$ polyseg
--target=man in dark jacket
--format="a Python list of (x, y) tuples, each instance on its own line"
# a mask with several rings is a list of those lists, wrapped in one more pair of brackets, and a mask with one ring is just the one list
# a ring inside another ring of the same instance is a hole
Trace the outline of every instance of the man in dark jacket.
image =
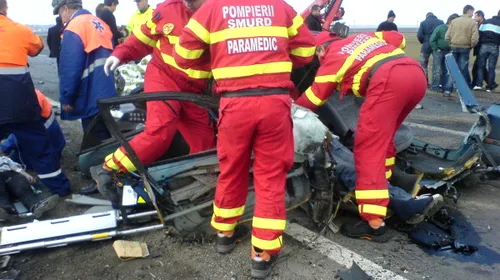
[(432, 49), (429, 42), (432, 34), (435, 28), (440, 25), (444, 24), (444, 22), (436, 17), (432, 12), (426, 14), (426, 19), (420, 23), (420, 26), (417, 34), (417, 38), (422, 45), (420, 55), (420, 61), (421, 65), (425, 72), (427, 81), (428, 81), (428, 67), (430, 55), (432, 54)]
[(313, 5), (311, 9), (311, 13), (307, 16), (305, 21), (308, 27), (311, 31), (318, 31), (318, 32), (323, 30), (322, 25), (322, 23), (320, 19), (321, 15), (321, 7), (318, 5)]
[(56, 25), (49, 28), (47, 38), (47, 42), (50, 52), (49, 57), (54, 58), (56, 58), (57, 66), (59, 70), (59, 57), (61, 41), (61, 33), (64, 26), (63, 27), (62, 21), (60, 17), (56, 17)]
[(398, 31), (397, 25), (394, 22), (396, 16), (394, 12), (391, 9), (388, 14), (387, 20), (381, 23), (380, 24), (377, 29), (376, 31), (378, 32), (381, 31)]
[(113, 35), (112, 44), (113, 42), (113, 48), (117, 46), (118, 44), (118, 40), (123, 37), (123, 35), (118, 29), (115, 16), (113, 14), (116, 10), (119, 3), (119, 1), (117, 0), (105, 0), (104, 3), (105, 6), (101, 13), (97, 16), (109, 26)]
[(437, 91), (442, 91), (443, 97), (450, 97), (453, 87), (450, 75), (445, 63), (445, 55), (451, 52), (451, 49), (449, 43), (445, 38), (448, 27), (453, 20), (460, 16), (457, 14), (452, 14), (448, 19), (446, 24), (442, 24), (435, 28), (430, 38), (429, 43), (433, 52), (432, 80), (431, 89)]
[[(487, 81), (486, 91), (491, 92), (495, 90), (499, 86), (495, 81), (496, 74), (495, 70), (498, 60), (499, 55), (500, 39), (500, 10), (497, 16), (494, 17), (485, 21), (484, 22), (479, 29), (480, 35), (480, 47), (478, 57), (478, 73), (477, 80), (481, 82), (485, 76)], [(484, 72), (482, 65), (487, 65), (487, 73)]]
[[(477, 46), (473, 49), (473, 54), (476, 58), (473, 65), (472, 72), (472, 85), (474, 86), (473, 90), (481, 90), (483, 82), (479, 82), (477, 78), (479, 57), (478, 57), (481, 41), (480, 39), (479, 42)], [(477, 11), (476, 11), (474, 15), (474, 19), (476, 20), (478, 29), (479, 29), (485, 20), (485, 15), (483, 11), (479, 10)], [(486, 65), (482, 65), (483, 70), (486, 74)], [(486, 80), (486, 75), (484, 78), (484, 82), (488, 82)], [(476, 86), (476, 85), (480, 85), (481, 86)]]

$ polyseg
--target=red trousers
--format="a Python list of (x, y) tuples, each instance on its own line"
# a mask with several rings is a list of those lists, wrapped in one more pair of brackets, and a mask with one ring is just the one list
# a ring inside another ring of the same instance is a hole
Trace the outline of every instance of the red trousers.
[[(214, 148), (215, 146), (215, 139), (214, 130), (207, 110), (191, 102), (169, 101), (152, 101), (146, 103), (147, 109), (147, 117), (145, 125), (145, 130), (132, 139), (129, 143), (143, 164), (150, 164), (159, 158), (167, 151), (176, 132), (178, 130), (189, 145), (191, 154)], [(182, 85), (178, 85), (176, 81), (152, 64), (149, 64), (145, 76), (145, 92), (172, 91), (176, 92), (186, 91)], [(131, 172), (137, 170), (131, 162), (126, 153), (124, 148), (120, 147), (117, 151), (107, 157), (104, 165), (110, 169), (117, 170), (124, 172)]]
[(356, 190), (356, 198), (362, 219), (368, 221), (386, 216), (387, 208), (389, 202), (388, 181), (392, 174), (391, 169), (394, 164), (396, 151), (394, 144), (394, 136), (404, 120), (425, 95), (427, 83), (423, 69), (415, 62), (405, 58), (384, 63), (374, 74), (367, 89), (365, 101), (361, 108), (359, 122), (356, 130), (354, 150), (355, 167), (357, 175)]
[(288, 94), (261, 96), (224, 98), (221, 99), (217, 147), (220, 171), (216, 191), (214, 205), (214, 214), (211, 225), (218, 231), (233, 231), (244, 210), (247, 197), (252, 151), (254, 156), (253, 165), (253, 179), (255, 190), (255, 203), (252, 234), (252, 245), (275, 255), (282, 249), (282, 234), (286, 224), (285, 187), (287, 173), (293, 164), (294, 150), (291, 113), (291, 100)]

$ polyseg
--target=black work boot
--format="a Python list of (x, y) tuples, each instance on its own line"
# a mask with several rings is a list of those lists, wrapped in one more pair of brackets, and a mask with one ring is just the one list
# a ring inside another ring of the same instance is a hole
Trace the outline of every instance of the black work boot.
[(13, 205), (9, 206), (6, 206), (0, 207), (0, 221), (6, 221), (10, 222), (14, 221), (18, 213), (16, 209)]
[(113, 205), (120, 205), (121, 199), (118, 192), (113, 184), (113, 173), (104, 169), (101, 164), (97, 166), (90, 167), (90, 172), (93, 179), (96, 183), (98, 191), (102, 195), (107, 199), (112, 202)]
[(381, 243), (389, 242), (390, 238), (389, 234), (387, 234), (387, 229), (384, 223), (378, 228), (372, 228), (367, 221), (362, 220), (355, 224), (343, 224), (340, 229), (340, 232), (345, 236), (352, 238), (368, 240)]
[(251, 277), (255, 278), (262, 279), (266, 278), (270, 273), (274, 264), (275, 264), (277, 259), (278, 259), (278, 255), (271, 255), (265, 251), (259, 249), (252, 246), (252, 258)]
[(91, 194), (96, 193), (98, 192), (97, 185), (95, 182), (92, 182), (85, 186), (80, 189), (79, 194), (83, 195), (87, 195)]
[(242, 225), (238, 225), (233, 232), (217, 232), (216, 248), (217, 252), (221, 254), (226, 254), (231, 252), (235, 248), (236, 244), (247, 238), (249, 236), (250, 230), (248, 226)]
[(57, 195), (52, 195), (48, 197), (39, 201), (39, 202), (35, 204), (31, 210), (35, 219), (40, 218), (43, 214), (43, 213), (52, 209), (58, 204), (59, 200), (59, 196)]

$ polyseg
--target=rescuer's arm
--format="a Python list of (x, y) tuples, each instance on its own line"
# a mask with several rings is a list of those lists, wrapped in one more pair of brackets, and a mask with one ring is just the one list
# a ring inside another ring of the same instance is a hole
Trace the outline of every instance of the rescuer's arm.
[(307, 108), (314, 111), (320, 106), (322, 106), (334, 92), (338, 84), (339, 77), (338, 74), (339, 65), (342, 65), (342, 62), (336, 61), (327, 62), (320, 67), (313, 83), (295, 102), (296, 104)]
[(34, 57), (41, 53), (44, 47), (43, 41), (41, 39), (39, 35), (34, 34), (32, 30), (27, 27), (25, 28), (27, 28), (26, 33), (27, 34), (18, 34), (21, 36), (27, 36), (24, 38), (27, 38), (28, 42), (27, 48), (27, 52), (29, 56)]
[(83, 43), (78, 35), (72, 31), (66, 30), (63, 35), (63, 39), (61, 44), (60, 59), (60, 66), (59, 70), (60, 76), (59, 78), (60, 82), (60, 101), (62, 105), (68, 105), (73, 106), (74, 101), (78, 94), (85, 65), (86, 56)]
[(173, 55), (176, 63), (182, 68), (187, 69), (191, 68), (197, 65), (205, 64), (210, 59), (209, 54), (206, 50), (208, 50), (210, 45), (210, 34), (207, 28), (210, 21), (212, 8), (209, 3), (205, 3), (203, 7), (203, 12), (199, 12), (195, 13), (183, 30), (180, 37), (179, 41), (175, 46)]
[(291, 6), (285, 3), (285, 7), (287, 15), (289, 20), (287, 28), (288, 32), (289, 40), (289, 49), (290, 57), (292, 61), (294, 68), (299, 68), (304, 66), (312, 61), (314, 57), (316, 48), (315, 45), (314, 35), (312, 33), (304, 23), (303, 18), (298, 14), (295, 11)]
[(127, 63), (131, 61), (135, 61), (139, 60), (152, 53), (153, 49), (152, 45), (157, 43), (155, 41), (151, 41), (151, 45), (145, 43), (136, 36), (136, 32), (134, 32), (124, 43), (117, 46), (113, 51), (111, 55), (117, 57), (121, 63)]

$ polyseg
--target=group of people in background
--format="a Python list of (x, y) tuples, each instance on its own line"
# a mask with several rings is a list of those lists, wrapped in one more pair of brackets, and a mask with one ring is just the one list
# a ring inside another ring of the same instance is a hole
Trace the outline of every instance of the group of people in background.
[[(433, 58), (431, 81), (427, 78), (430, 89), (441, 92), (445, 97), (449, 97), (453, 89), (453, 84), (448, 70), (445, 64), (445, 55), (451, 53), (455, 59), (463, 76), (471, 89), (492, 92), (498, 87), (495, 70), (498, 60), (500, 44), (500, 11), (494, 16), (486, 21), (484, 11), (476, 11), (472, 5), (466, 5), (463, 9), (462, 15), (456, 14), (450, 15), (445, 23), (430, 12), (426, 14), (426, 19), (422, 21), (418, 30), (417, 38), (422, 45), (421, 50), (421, 64), (427, 74), (431, 54)], [(471, 50), (475, 59), (471, 74), (469, 70), (469, 63)]]

